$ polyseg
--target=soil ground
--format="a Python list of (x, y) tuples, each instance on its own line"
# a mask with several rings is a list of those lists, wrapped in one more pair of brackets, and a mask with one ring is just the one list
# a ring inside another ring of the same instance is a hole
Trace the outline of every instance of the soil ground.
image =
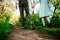
[(30, 30), (24, 29), (20, 29), (16, 26), (13, 26), (13, 29), (12, 34), (11, 32), (8, 36), (8, 40), (58, 40), (56, 39), (52, 36), (44, 34), (42, 34), (38, 32), (35, 30)]

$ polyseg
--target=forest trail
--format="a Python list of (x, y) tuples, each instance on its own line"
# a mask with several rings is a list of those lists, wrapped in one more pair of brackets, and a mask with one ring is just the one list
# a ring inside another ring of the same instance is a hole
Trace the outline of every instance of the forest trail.
[(46, 35), (40, 33), (35, 30), (30, 30), (24, 29), (20, 29), (16, 26), (13, 26), (13, 32), (9, 35), (8, 36), (8, 40), (55, 40), (52, 36)]

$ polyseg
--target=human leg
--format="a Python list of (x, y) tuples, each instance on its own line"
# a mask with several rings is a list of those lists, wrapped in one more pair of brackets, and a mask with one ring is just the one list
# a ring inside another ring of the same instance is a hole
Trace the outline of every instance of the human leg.
[(44, 18), (41, 18), (43, 25), (44, 26), (45, 26), (45, 22)]
[(26, 15), (27, 16), (32, 27), (33, 29), (34, 27), (34, 23), (33, 23), (31, 15), (29, 13), (29, 7), (27, 7), (29, 6), (25, 7)]
[(48, 22), (49, 24), (50, 22), (50, 17), (46, 17), (46, 18)]
[(20, 13), (21, 23), (22, 25), (20, 26), (24, 27), (25, 26), (24, 21), (24, 15), (23, 11), (24, 13), (23, 7), (18, 8), (20, 9)]

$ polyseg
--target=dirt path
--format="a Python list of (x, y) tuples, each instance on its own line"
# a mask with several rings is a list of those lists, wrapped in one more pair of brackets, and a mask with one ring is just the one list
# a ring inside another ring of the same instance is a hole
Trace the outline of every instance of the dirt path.
[(53, 38), (53, 37), (46, 35), (44, 35), (34, 30), (29, 30), (19, 29), (15, 26), (12, 28), (14, 28), (13, 32), (8, 36), (8, 40), (56, 40), (54, 39)]

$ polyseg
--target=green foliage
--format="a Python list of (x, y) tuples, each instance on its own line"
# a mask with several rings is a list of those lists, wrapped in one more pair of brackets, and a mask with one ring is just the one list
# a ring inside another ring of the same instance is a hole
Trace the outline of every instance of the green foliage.
[(8, 21), (8, 23), (11, 15), (11, 13), (7, 11), (6, 11), (0, 16), (0, 20), (1, 18), (0, 22), (2, 19), (2, 21), (6, 22), (4, 21)]
[(60, 27), (60, 18), (58, 17), (53, 17), (51, 20), (52, 25), (54, 25), (58, 27)]
[(34, 15), (30, 15), (32, 16), (32, 20), (35, 20), (39, 18), (38, 14), (32, 14)]
[[(43, 28), (41, 19), (39, 19), (38, 15), (31, 15), (33, 19), (35, 26), (36, 30), (40, 32), (46, 34), (55, 36), (53, 35), (57, 35), (56, 36), (60, 35), (60, 18), (56, 16), (51, 18), (51, 22), (53, 26), (54, 25), (57, 27), (55, 28), (51, 29), (53, 28), (44, 27)], [(31, 26), (27, 20), (26, 16), (25, 19), (25, 28), (27, 29), (31, 29)], [(45, 20), (46, 22), (46, 24), (48, 24), (47, 20)], [(20, 23), (19, 22), (19, 24), (20, 24)]]
[(8, 34), (12, 31), (11, 27), (12, 25), (6, 22), (0, 22), (0, 40), (6, 40)]
[[(11, 15), (12, 17), (12, 12), (8, 9), (11, 8), (12, 8), (12, 6), (8, 4), (4, 5), (3, 6), (2, 2), (0, 2), (0, 40), (6, 40), (7, 39), (7, 35), (13, 30), (11, 29), (12, 25), (10, 23), (9, 25), (10, 17), (12, 20)], [(12, 23), (14, 20), (11, 22)], [(10, 6), (11, 6), (11, 7), (10, 8)], [(5, 8), (5, 9), (4, 10), (4, 8)], [(3, 9), (3, 10), (2, 11), (2, 9)], [(14, 16), (13, 15), (13, 17), (14, 17)], [(15, 19), (16, 19), (16, 18), (15, 17)]]
[(1, 1), (0, 3), (0, 21), (5, 21), (3, 22), (8, 21), (9, 21), (11, 14), (12, 13), (5, 8), (6, 7)]
[(53, 29), (40, 26), (39, 26), (35, 29), (44, 34), (47, 34), (55, 36), (59, 36), (60, 34), (60, 28), (55, 28)]

